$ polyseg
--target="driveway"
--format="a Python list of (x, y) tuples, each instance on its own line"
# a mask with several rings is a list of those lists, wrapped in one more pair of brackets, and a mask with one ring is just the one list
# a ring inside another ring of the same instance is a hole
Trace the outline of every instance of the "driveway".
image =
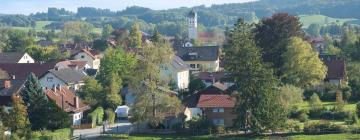
[[(105, 133), (128, 133), (132, 125), (128, 120), (120, 120), (113, 124), (105, 127)], [(103, 133), (103, 126), (97, 126), (97, 127), (90, 129), (75, 129), (73, 133), (73, 137), (80, 138), (91, 138), (100, 136), (101, 133)]]

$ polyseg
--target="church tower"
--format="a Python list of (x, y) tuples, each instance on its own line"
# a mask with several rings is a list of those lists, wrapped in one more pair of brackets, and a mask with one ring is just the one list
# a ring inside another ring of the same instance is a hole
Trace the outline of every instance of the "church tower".
[(191, 39), (197, 39), (197, 14), (193, 8), (189, 13), (188, 16), (188, 38)]

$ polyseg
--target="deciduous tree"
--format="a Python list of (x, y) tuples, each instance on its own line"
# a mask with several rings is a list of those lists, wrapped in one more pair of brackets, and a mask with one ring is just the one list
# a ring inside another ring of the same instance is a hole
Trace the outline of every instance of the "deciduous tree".
[(261, 48), (263, 53), (262, 57), (264, 62), (269, 62), (273, 64), (273, 68), (276, 68), (275, 73), (279, 76), (281, 73), (280, 69), (285, 61), (281, 58), (282, 54), (286, 52), (287, 48), (289, 42), (291, 37), (302, 37), (303, 35), (302, 28), (301, 30), (302, 25), (298, 17), (290, 15), (286, 13), (279, 13), (267, 18), (262, 19), (260, 23), (256, 26), (256, 33), (255, 37), (257, 46)]
[(300, 38), (295, 37), (290, 39), (287, 49), (287, 51), (283, 53), (282, 58), (283, 56), (284, 63), (282, 67), (283, 75), (282, 73), (281, 80), (285, 83), (292, 84), (299, 87), (303, 87), (315, 85), (323, 81), (326, 76), (327, 72), (327, 67), (323, 63), (318, 56), (318, 53), (313, 50), (310, 44), (304, 41)]

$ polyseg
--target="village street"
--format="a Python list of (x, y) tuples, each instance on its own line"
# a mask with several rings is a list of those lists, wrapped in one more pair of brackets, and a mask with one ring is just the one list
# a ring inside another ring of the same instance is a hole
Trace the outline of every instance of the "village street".
[[(127, 120), (120, 120), (115, 123), (111, 125), (105, 127), (105, 133), (110, 133), (114, 134), (117, 133), (128, 133), (130, 129), (132, 124)], [(87, 138), (92, 138), (100, 136), (101, 133), (103, 133), (103, 126), (97, 126), (97, 127), (90, 129), (78, 129), (74, 130), (73, 135), (73, 137), (78, 138), (82, 138), (80, 139)]]

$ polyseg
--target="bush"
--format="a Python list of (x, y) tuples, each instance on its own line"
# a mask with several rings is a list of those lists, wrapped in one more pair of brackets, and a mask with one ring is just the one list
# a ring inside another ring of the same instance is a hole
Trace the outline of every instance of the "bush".
[(215, 126), (214, 127), (215, 133), (218, 134), (225, 134), (226, 132), (224, 125), (217, 125)]
[(186, 122), (186, 125), (191, 129), (200, 129), (204, 130), (207, 129), (212, 128), (213, 124), (212, 122), (205, 117), (203, 116), (200, 117), (199, 115), (198, 117), (194, 117), (190, 120)]
[(104, 113), (104, 111), (102, 107), (99, 107), (97, 108), (92, 112), (88, 114), (88, 117), (92, 119), (91, 120), (92, 125), (102, 125)]
[(360, 116), (360, 103), (359, 101), (356, 105), (356, 113), (359, 118)]
[(313, 119), (317, 119), (321, 118), (322, 114), (328, 111), (325, 107), (320, 107), (322, 108), (313, 108), (309, 110), (309, 117)]
[(179, 130), (183, 129), (183, 123), (182, 122), (178, 122), (174, 124), (171, 126), (171, 129), (175, 130)]
[(357, 124), (358, 122), (358, 117), (356, 113), (351, 113), (350, 117), (349, 115), (348, 117), (345, 121), (346, 124), (349, 125)]
[(340, 125), (333, 124), (327, 121), (319, 121), (321, 122), (310, 123), (306, 123), (304, 126), (304, 133), (307, 134), (316, 134), (333, 133), (341, 133), (346, 131), (345, 128)]
[(69, 140), (71, 138), (72, 134), (72, 133), (71, 129), (67, 128), (63, 129), (61, 129), (53, 131), (36, 131), (32, 133), (32, 138), (30, 139), (35, 140)]
[(109, 124), (113, 124), (115, 120), (115, 115), (114, 111), (110, 108), (109, 108), (105, 111), (106, 115), (107, 121)]
[(309, 116), (308, 116), (306, 111), (301, 111), (301, 112), (298, 117), (297, 119), (301, 122), (305, 122), (308, 121)]

